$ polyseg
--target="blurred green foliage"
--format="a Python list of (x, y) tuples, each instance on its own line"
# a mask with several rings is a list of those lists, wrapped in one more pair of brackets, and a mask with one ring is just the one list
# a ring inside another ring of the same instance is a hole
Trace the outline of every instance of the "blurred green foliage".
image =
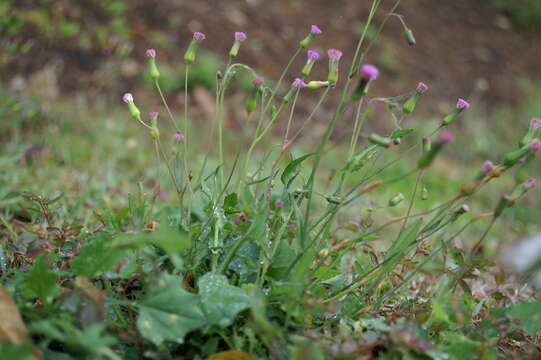
[(505, 13), (515, 25), (533, 30), (541, 27), (541, 1), (537, 0), (492, 0), (494, 5)]

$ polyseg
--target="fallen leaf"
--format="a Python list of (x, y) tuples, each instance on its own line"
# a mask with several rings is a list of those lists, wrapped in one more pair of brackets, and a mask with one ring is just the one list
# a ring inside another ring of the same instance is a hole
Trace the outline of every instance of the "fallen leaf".
[(3, 321), (0, 321), (0, 342), (7, 340), (15, 344), (21, 344), (27, 340), (27, 332), (19, 312), (16, 304), (8, 292), (0, 285), (0, 317)]

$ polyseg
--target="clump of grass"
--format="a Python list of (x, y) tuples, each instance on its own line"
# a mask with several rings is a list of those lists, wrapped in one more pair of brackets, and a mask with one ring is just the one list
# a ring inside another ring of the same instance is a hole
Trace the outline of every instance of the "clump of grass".
[[(367, 40), (367, 32), (382, 4), (375, 0), (353, 54), (330, 48), (327, 79), (310, 79), (312, 67), (319, 66), (320, 55), (309, 48), (322, 32), (315, 24), (297, 47), (274, 87), (269, 87), (251, 66), (233, 62), (247, 36), (236, 32), (226, 67), (216, 74), (216, 117), (205, 132), (209, 138), (194, 142), (187, 99), (181, 117), (173, 113), (160, 86), (159, 53), (148, 49), (149, 73), (175, 133), (163, 133), (162, 116), (155, 110), (144, 116), (131, 93), (122, 96), (133, 119), (139, 123), (151, 139), (157, 163), (162, 167), (150, 192), (142, 186), (123, 211), (98, 213), (100, 226), (91, 230), (65, 224), (55, 213), (54, 204), (61, 199), (26, 194), (29, 223), (39, 224), (33, 231), (35, 238), (24, 242), (5, 218), (1, 219), (12, 240), (2, 263), (2, 282), (10, 294), (0, 287), (0, 305), (10, 309), (10, 322), (0, 354), (53, 358), (61, 352), (67, 357), (164, 359), (179, 356), (190, 358), (239, 359), (261, 358), (282, 359), (355, 358), (359, 353), (372, 358), (464, 358), (476, 353), (478, 358), (495, 358), (497, 343), (505, 351), (515, 351), (503, 344), (516, 336), (535, 353), (535, 335), (541, 328), (530, 316), (539, 310), (540, 302), (522, 302), (500, 310), (510, 302), (504, 295), (475, 299), (467, 280), (488, 269), (482, 246), (494, 223), (538, 183), (528, 175), (540, 145), (536, 135), (541, 124), (535, 118), (514, 150), (488, 161), (449, 198), (436, 197), (437, 205), (418, 206), (427, 196), (423, 179), (445, 151), (452, 151), (452, 127), (471, 106), (462, 98), (431, 132), (419, 133), (405, 125), (429, 86), (421, 82), (411, 91), (398, 96), (370, 98), (370, 85), (379, 78), (380, 70), (364, 61), (387, 21), (393, 17), (400, 1), (385, 13), (376, 32)], [(253, 77), (253, 87), (246, 93), (246, 121), (257, 120), (250, 143), (225, 145), (224, 120), (230, 84), (241, 71)], [(390, 213), (401, 210), (401, 215), (375, 221), (364, 215), (360, 222), (350, 222), (352, 209), (369, 212), (365, 202), (386, 187), (415, 178), (412, 189), (380, 201)], [(472, 214), (467, 203), (489, 183), (514, 171), (515, 184), (491, 212)], [(339, 92), (339, 100), (314, 150), (300, 155), (297, 150), (298, 139), (305, 135), (332, 92)], [(354, 114), (349, 144), (333, 174), (323, 181), (321, 162), (332, 149), (332, 137), (337, 126), (346, 126), (348, 112)], [(366, 133), (364, 129), (372, 103), (386, 106), (394, 128), (386, 134)], [(184, 56), (184, 93), (187, 97), (190, 72), (206, 36), (196, 32)], [(484, 227), (470, 250), (456, 248), (453, 242), (473, 228)], [(316, 104), (304, 120), (296, 114), (296, 105), (305, 97), (316, 96)], [(402, 163), (407, 153), (418, 157), (415, 165), (404, 174), (392, 174), (391, 168)], [(281, 119), (287, 122), (277, 146), (262, 147), (263, 140), (271, 137)], [(170, 187), (176, 195), (175, 205), (161, 206), (160, 189)], [(301, 74), (290, 74), (290, 68), (307, 49), (307, 59)], [(351, 63), (344, 79), (339, 78), (339, 68), (347, 61)], [(27, 327), (20, 322), (19, 310), (23, 313)], [(235, 146), (240, 150), (232, 155), (226, 152)]]

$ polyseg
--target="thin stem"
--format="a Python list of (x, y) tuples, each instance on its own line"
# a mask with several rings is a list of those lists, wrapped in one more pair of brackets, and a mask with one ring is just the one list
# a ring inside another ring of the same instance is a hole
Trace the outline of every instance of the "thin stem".
[(164, 96), (158, 81), (158, 79), (157, 78), (154, 82), (160, 97), (168, 115), (173, 125), (178, 133), (181, 133), (180, 129), (176, 123), (176, 122), (172, 113)]

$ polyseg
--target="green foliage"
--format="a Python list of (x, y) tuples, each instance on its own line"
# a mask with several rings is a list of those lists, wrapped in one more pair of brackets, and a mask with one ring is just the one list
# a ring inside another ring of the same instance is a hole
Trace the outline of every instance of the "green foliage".
[(501, 9), (511, 20), (511, 21), (517, 25), (531, 30), (539, 28), (541, 25), (541, 3), (536, 0), (492, 0), (493, 4), (499, 9)]

